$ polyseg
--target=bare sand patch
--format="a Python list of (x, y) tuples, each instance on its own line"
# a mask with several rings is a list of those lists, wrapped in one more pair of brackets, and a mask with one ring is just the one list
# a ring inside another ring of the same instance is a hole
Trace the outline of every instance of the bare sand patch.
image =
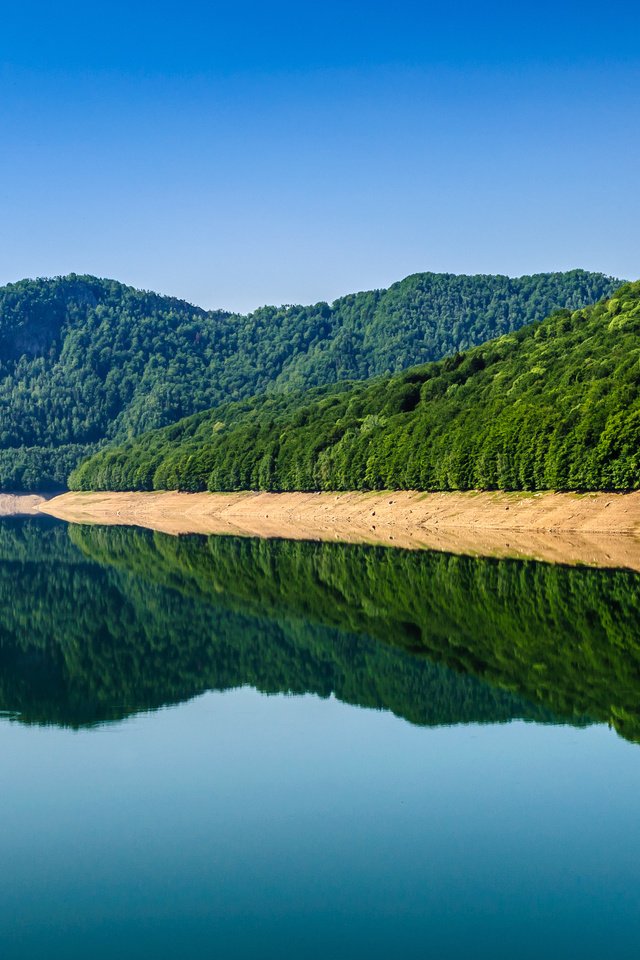
[(44, 496), (36, 494), (24, 494), (0, 493), (0, 517), (7, 516), (15, 516), (34, 515), (39, 512), (39, 507), (46, 499)]
[(139, 493), (68, 493), (39, 504), (40, 511), (74, 523), (135, 525), (173, 534), (198, 533), (369, 543), (408, 548), (425, 548), (472, 555), (529, 557), (552, 562), (631, 568), (640, 572), (640, 491), (629, 494), (575, 494), (547, 492), (532, 494), (481, 492), (448, 493), (378, 492), (368, 493), (189, 493), (167, 492)]

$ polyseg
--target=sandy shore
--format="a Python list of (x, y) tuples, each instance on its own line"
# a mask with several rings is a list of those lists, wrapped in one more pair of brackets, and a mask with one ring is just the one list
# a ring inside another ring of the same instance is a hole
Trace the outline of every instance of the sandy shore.
[(0, 493), (0, 517), (5, 516), (15, 516), (34, 515), (39, 512), (39, 507), (46, 499), (44, 496), (36, 494), (10, 494)]
[(406, 548), (427, 548), (481, 556), (525, 556), (548, 561), (640, 569), (640, 492), (629, 494), (512, 494), (483, 492), (430, 494), (407, 492), (285, 494), (251, 493), (225, 494), (160, 492), (156, 493), (68, 493), (39, 504), (39, 510), (65, 520), (80, 523), (136, 525), (172, 534), (190, 533), (239, 535), (384, 544)]

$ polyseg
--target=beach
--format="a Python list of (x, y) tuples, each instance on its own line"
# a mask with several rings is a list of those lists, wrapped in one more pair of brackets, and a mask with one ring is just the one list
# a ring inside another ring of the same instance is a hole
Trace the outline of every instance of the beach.
[(330, 493), (277, 493), (255, 492), (225, 493), (185, 493), (168, 491), (164, 492), (83, 493), (69, 492), (37, 504), (37, 510), (73, 523), (136, 525), (175, 535), (195, 533), (383, 544), (402, 548), (429, 549), (480, 556), (525, 557), (552, 562), (629, 568), (640, 571), (640, 492), (625, 494), (462, 492), (427, 493), (406, 491)]

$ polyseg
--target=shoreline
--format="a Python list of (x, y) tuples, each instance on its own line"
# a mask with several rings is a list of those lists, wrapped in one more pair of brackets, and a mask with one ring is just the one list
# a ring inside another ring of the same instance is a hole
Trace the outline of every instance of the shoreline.
[(33, 516), (39, 513), (39, 508), (46, 499), (53, 495), (41, 494), (17, 493), (0, 493), (0, 517), (19, 516)]
[(37, 504), (38, 511), (72, 523), (139, 526), (174, 535), (190, 533), (351, 542), (495, 557), (523, 557), (557, 563), (583, 564), (640, 571), (640, 491), (627, 494), (592, 493), (582, 494), (545, 492), (537, 493), (465, 492), (428, 493), (399, 491), (356, 493), (184, 493), (166, 492), (98, 493), (66, 493)]

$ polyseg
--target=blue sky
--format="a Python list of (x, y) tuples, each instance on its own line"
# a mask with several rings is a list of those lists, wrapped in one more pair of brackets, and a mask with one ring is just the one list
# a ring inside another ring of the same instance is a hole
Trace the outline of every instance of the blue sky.
[(419, 3), (413, 2), (233, 3), (28, 3), (3, 8), (0, 52), (0, 282), (76, 271), (112, 277), (211, 306), (247, 309), (263, 303), (310, 302), (389, 283), (420, 270), (517, 274), (579, 266), (627, 277), (640, 277), (640, 99), (639, 6), (631, 3)]

